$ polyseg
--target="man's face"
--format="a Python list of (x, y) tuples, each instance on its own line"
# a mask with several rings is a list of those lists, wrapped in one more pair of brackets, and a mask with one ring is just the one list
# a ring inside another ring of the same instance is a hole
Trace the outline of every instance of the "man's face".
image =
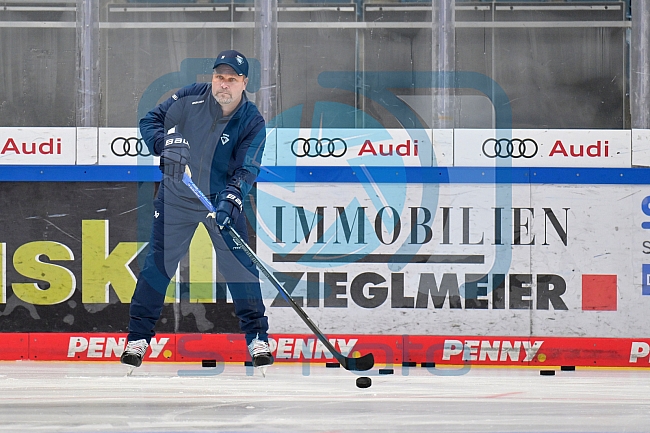
[(247, 84), (248, 80), (246, 77), (238, 75), (229, 65), (220, 65), (213, 71), (212, 82), (212, 91), (213, 95), (219, 104), (223, 106), (228, 106), (232, 104), (237, 105), (241, 99), (244, 90)]

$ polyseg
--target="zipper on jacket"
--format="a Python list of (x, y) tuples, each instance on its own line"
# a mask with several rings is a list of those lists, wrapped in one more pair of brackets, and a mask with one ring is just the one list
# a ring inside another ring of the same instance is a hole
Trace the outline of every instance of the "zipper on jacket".
[(215, 115), (213, 122), (211, 126), (210, 132), (214, 132), (218, 119), (218, 110), (217, 113)]
[[(210, 129), (210, 133), (214, 132), (219, 119), (219, 114), (220, 108), (216, 100), (210, 99), (210, 103), (214, 102), (216, 105), (214, 118)], [(209, 150), (209, 146), (204, 145), (201, 154), (201, 156), (199, 168), (199, 178), (201, 177), (202, 173), (204, 155), (207, 147)], [(211, 91), (210, 94), (211, 96)]]

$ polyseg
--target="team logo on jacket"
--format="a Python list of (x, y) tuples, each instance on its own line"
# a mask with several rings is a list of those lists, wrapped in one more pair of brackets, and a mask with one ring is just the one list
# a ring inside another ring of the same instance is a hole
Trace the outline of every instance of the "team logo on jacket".
[(221, 142), (223, 146), (224, 145), (229, 142), (229, 135), (227, 134), (222, 134), (221, 138)]

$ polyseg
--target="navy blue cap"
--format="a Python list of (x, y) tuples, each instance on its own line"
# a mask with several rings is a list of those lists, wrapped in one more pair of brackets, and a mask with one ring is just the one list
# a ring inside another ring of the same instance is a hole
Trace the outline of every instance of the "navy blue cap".
[(233, 68), (238, 75), (248, 76), (249, 66), (248, 62), (245, 56), (235, 50), (227, 50), (220, 53), (217, 57), (214, 64), (213, 69), (222, 64), (226, 64)]

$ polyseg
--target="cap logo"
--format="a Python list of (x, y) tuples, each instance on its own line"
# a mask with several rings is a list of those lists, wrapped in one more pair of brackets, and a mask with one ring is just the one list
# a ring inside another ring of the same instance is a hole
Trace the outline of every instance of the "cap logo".
[(242, 65), (244, 63), (244, 59), (240, 56), (238, 56), (240, 55), (236, 56), (237, 63), (240, 65)]

